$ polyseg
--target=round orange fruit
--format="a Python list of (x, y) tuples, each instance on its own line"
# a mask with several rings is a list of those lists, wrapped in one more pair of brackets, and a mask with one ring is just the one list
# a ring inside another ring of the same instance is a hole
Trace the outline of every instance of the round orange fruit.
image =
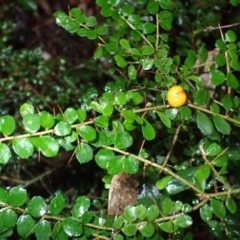
[(187, 100), (187, 96), (185, 91), (184, 90), (181, 86), (174, 86), (170, 88), (168, 92), (167, 98), (170, 105), (170, 106), (175, 107), (179, 107), (185, 104)]

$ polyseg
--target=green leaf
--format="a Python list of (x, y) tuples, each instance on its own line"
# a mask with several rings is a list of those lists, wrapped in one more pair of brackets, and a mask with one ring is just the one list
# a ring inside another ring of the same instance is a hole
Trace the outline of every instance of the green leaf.
[(97, 116), (99, 117), (95, 118), (94, 122), (98, 127), (105, 128), (109, 126), (109, 118), (108, 116), (100, 115), (102, 116)]
[(110, 160), (111, 162), (114, 157), (115, 157), (115, 153), (111, 150), (107, 149), (101, 149), (101, 151), (100, 149), (96, 155), (95, 160), (98, 166), (104, 169), (106, 169), (109, 164)]
[(137, 231), (136, 226), (135, 224), (131, 224), (131, 223), (126, 225), (122, 228), (122, 232), (127, 236), (134, 236), (136, 232)]
[(214, 199), (210, 199), (210, 203), (214, 214), (219, 218), (225, 218), (226, 214), (226, 210), (225, 207), (221, 201)]
[(129, 64), (128, 71), (128, 76), (130, 80), (135, 80), (137, 76), (137, 71), (135, 67), (133, 67), (135, 66), (131, 64), (130, 66)]
[(67, 108), (64, 113), (64, 115), (66, 119), (68, 122), (69, 123), (71, 124), (75, 122), (78, 118), (78, 112), (73, 108)]
[(76, 154), (77, 160), (78, 158), (79, 163), (86, 163), (93, 159), (93, 151), (92, 147), (89, 144), (82, 142), (77, 146)]
[(162, 202), (161, 208), (162, 206), (162, 212), (164, 216), (167, 216), (170, 212), (172, 208), (173, 202), (172, 204), (172, 200), (168, 197), (166, 197)]
[(147, 7), (148, 11), (152, 14), (154, 14), (158, 13), (159, 9), (159, 4), (153, 0), (151, 0), (150, 2), (149, 0)]
[(143, 30), (142, 28), (143, 34), (151, 34), (155, 32), (156, 31), (156, 27), (155, 24), (154, 24), (150, 22), (147, 22), (143, 24)]
[(18, 220), (17, 223), (17, 231), (20, 236), (24, 238), (30, 235), (34, 232), (34, 227), (36, 224), (35, 220), (29, 215), (27, 214), (23, 215), (21, 215)]
[(167, 11), (161, 11), (159, 14), (159, 23), (160, 25), (163, 29), (168, 31), (171, 30), (172, 26), (173, 16), (171, 12)]
[(62, 224), (61, 222), (57, 222), (54, 226), (52, 231), (52, 235), (51, 236), (53, 240), (68, 240), (69, 238), (65, 232), (63, 231)]
[(10, 115), (6, 115), (0, 118), (0, 129), (3, 134), (7, 136), (12, 134), (14, 131), (16, 127), (15, 119), (11, 116)]
[(196, 118), (197, 125), (200, 130), (201, 131), (203, 135), (211, 135), (213, 131), (213, 125), (211, 121), (206, 114), (202, 113), (203, 112), (198, 112)]
[(49, 129), (53, 127), (55, 122), (53, 115), (45, 111), (41, 111), (39, 115), (40, 115), (40, 122), (41, 126), (45, 128), (45, 129)]
[(123, 167), (124, 161), (126, 157), (124, 156), (123, 156), (120, 155), (116, 156), (110, 161), (108, 167), (107, 165), (107, 170), (110, 175), (115, 175), (119, 173), (123, 170)]
[(201, 91), (194, 92), (194, 103), (197, 105), (201, 106), (208, 103), (210, 99), (210, 97), (209, 90), (208, 92), (205, 88), (204, 90), (199, 90)]
[(172, 10), (174, 8), (174, 4), (173, 4), (172, 0), (158, 0), (161, 7), (161, 8), (169, 10)]
[(23, 159), (27, 159), (31, 156), (32, 156), (34, 151), (34, 147), (32, 143), (26, 138), (15, 138), (12, 143), (13, 149), (15, 153)]
[(21, 105), (20, 109), (20, 113), (22, 117), (23, 117), (28, 114), (33, 114), (34, 112), (34, 108), (31, 104), (27, 103), (23, 103), (25, 104)]
[(63, 195), (61, 194), (56, 195), (53, 199), (52, 199), (50, 204), (49, 209), (51, 215), (56, 216), (61, 213), (65, 206), (65, 199)]
[(130, 155), (126, 157), (123, 163), (123, 169), (126, 173), (131, 174), (137, 173), (139, 168), (139, 162), (136, 158), (131, 155)]
[(210, 80), (213, 85), (217, 86), (221, 84), (225, 81), (225, 74), (219, 70), (215, 69), (213, 69), (210, 73)]
[(125, 105), (127, 101), (126, 94), (122, 92), (120, 92), (116, 94), (114, 100), (115, 104), (120, 105)]
[(43, 198), (39, 196), (36, 196), (32, 198), (28, 204), (28, 210), (30, 215), (34, 217), (39, 217), (44, 215), (47, 211), (47, 206), (44, 199)]
[(43, 136), (39, 138), (39, 148), (44, 156), (48, 157), (52, 157), (56, 156), (59, 150), (59, 145), (53, 137), (47, 136)]
[(80, 236), (83, 232), (83, 229), (81, 224), (72, 218), (70, 217), (66, 218), (65, 218), (62, 224), (62, 227), (64, 231), (68, 236), (72, 237), (76, 237)]
[(86, 24), (88, 27), (92, 27), (96, 26), (97, 22), (97, 20), (95, 16), (89, 16), (87, 19)]
[(153, 224), (142, 224), (144, 225), (140, 225), (138, 228), (138, 229), (143, 236), (148, 238), (152, 236), (154, 234), (155, 230), (155, 228)]
[(114, 58), (117, 64), (120, 68), (123, 68), (127, 66), (128, 64), (128, 63), (123, 57), (119, 55), (115, 55)]
[(115, 229), (121, 229), (123, 224), (124, 219), (122, 215), (121, 215), (116, 219), (114, 220), (113, 227)]
[(146, 216), (149, 222), (150, 221), (154, 221), (156, 218), (157, 220), (157, 218), (159, 214), (159, 210), (157, 206), (156, 205), (152, 205), (147, 209), (147, 212)]
[(147, 217), (146, 216), (147, 210), (145, 206), (141, 204), (142, 205), (137, 205), (135, 208), (135, 213), (138, 219), (143, 220)]
[(205, 181), (209, 178), (211, 171), (210, 166), (205, 164), (206, 165), (201, 165), (196, 172), (194, 178), (196, 180), (199, 182), (201, 182)]
[(210, 144), (207, 148), (206, 153), (207, 156), (212, 156), (210, 157), (216, 156), (222, 152), (222, 148), (219, 144), (215, 143)]
[(176, 225), (171, 221), (165, 221), (167, 222), (160, 223), (159, 226), (162, 231), (169, 233), (173, 233), (177, 231), (178, 230), (178, 226)]
[(233, 105), (232, 98), (229, 94), (227, 94), (223, 97), (222, 102), (223, 106), (226, 110), (230, 110), (231, 109)]
[(213, 121), (216, 128), (219, 132), (225, 135), (229, 135), (231, 131), (231, 127), (227, 121), (218, 115), (214, 115), (216, 116), (213, 116)]
[(17, 220), (17, 214), (11, 209), (1, 209), (0, 216), (0, 234), (1, 234), (9, 229), (13, 228), (16, 224)]
[(51, 225), (49, 221), (43, 219), (39, 221), (35, 229), (35, 235), (37, 240), (49, 239), (49, 237), (51, 234)]
[(171, 128), (171, 120), (163, 113), (158, 111), (156, 112), (163, 123), (167, 128)]
[(119, 131), (121, 132), (117, 132), (114, 139), (114, 146), (117, 148), (121, 149), (125, 149), (131, 146), (133, 142), (133, 139), (130, 133), (125, 131)]
[(122, 47), (127, 50), (130, 50), (131, 48), (129, 41), (125, 39), (120, 39), (120, 41), (119, 42)]
[(82, 196), (78, 198), (75, 203), (72, 210), (72, 215), (73, 217), (79, 219), (77, 218), (81, 218), (84, 213), (87, 212), (90, 206), (90, 202), (89, 198), (85, 197), (86, 196)]
[(80, 122), (84, 122), (86, 119), (86, 111), (82, 109), (78, 109), (77, 111), (78, 119)]
[(7, 201), (9, 204), (10, 205), (14, 207), (19, 207), (21, 206), (26, 202), (27, 198), (27, 194), (26, 190), (20, 187), (14, 187), (9, 191)]
[(146, 58), (144, 59), (142, 59), (142, 68), (145, 70), (150, 70), (152, 67), (154, 63), (154, 59), (150, 59)]
[(153, 127), (146, 119), (143, 119), (144, 123), (141, 126), (142, 131), (143, 135), (146, 140), (150, 141), (154, 139), (155, 139), (156, 135), (155, 129)]
[(187, 215), (183, 215), (181, 216), (180, 216), (174, 219), (174, 224), (182, 228), (186, 228), (192, 225), (193, 221), (191, 217), (192, 216)]
[(131, 123), (133, 123), (135, 121), (136, 115), (133, 111), (129, 110), (124, 110), (123, 109), (122, 114), (125, 119), (126, 120)]
[(235, 33), (233, 32), (235, 31), (229, 30), (225, 33), (225, 40), (228, 42), (235, 42), (237, 39), (237, 37)]
[(0, 143), (0, 162), (1, 164), (5, 164), (9, 161), (11, 157), (11, 153), (10, 148), (6, 145), (2, 143)]
[(84, 139), (88, 141), (92, 141), (96, 139), (96, 130), (92, 127), (87, 125), (83, 125), (78, 128), (77, 129), (78, 134)]
[(40, 116), (37, 114), (25, 114), (23, 117), (23, 125), (26, 131), (32, 133), (34, 133), (38, 131), (41, 125), (40, 122)]
[(143, 45), (141, 49), (142, 53), (142, 55), (150, 55), (154, 54), (154, 48), (150, 46), (146, 45)]
[(172, 178), (172, 176), (167, 176), (163, 178), (158, 181), (157, 180), (156, 186), (159, 190), (163, 190), (165, 188)]
[(235, 89), (237, 89), (239, 85), (239, 83), (237, 79), (233, 73), (228, 73), (227, 76), (227, 80), (226, 80), (228, 87)]
[(62, 121), (58, 123), (54, 128), (54, 133), (58, 136), (65, 136), (70, 134), (71, 132), (71, 126), (68, 122), (64, 122)]
[(200, 215), (202, 220), (208, 223), (209, 223), (209, 222), (212, 218), (212, 210), (210, 206), (206, 204), (204, 206), (200, 208)]
[(231, 214), (235, 214), (237, 210), (237, 206), (233, 198), (232, 197), (228, 197), (226, 203), (228, 209)]

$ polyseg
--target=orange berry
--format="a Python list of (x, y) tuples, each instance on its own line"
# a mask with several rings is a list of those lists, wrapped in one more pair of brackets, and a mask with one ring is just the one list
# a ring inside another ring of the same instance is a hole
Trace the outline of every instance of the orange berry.
[(168, 92), (167, 99), (168, 97), (168, 101), (170, 105), (170, 106), (175, 107), (179, 107), (185, 104), (187, 100), (187, 96), (185, 91), (184, 90), (181, 86), (174, 86), (170, 88)]

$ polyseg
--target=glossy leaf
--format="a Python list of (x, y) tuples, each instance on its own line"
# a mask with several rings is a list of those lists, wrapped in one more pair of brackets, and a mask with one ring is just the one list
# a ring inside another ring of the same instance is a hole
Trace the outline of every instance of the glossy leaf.
[(40, 123), (43, 128), (48, 129), (52, 128), (54, 125), (55, 121), (53, 115), (45, 111), (42, 111), (40, 114)]
[(114, 139), (114, 145), (116, 148), (123, 149), (127, 148), (131, 146), (133, 142), (133, 139), (130, 133), (126, 131), (121, 131), (117, 133), (116, 134), (116, 135)]
[(34, 108), (31, 104), (27, 103), (23, 103), (25, 104), (21, 105), (20, 109), (20, 113), (22, 117), (23, 117), (28, 114), (33, 114), (34, 112)]
[(187, 215), (183, 215), (181, 216), (180, 216), (174, 219), (174, 224), (182, 228), (186, 228), (192, 225), (193, 221), (191, 217), (192, 216)]
[(82, 109), (78, 109), (77, 111), (78, 119), (80, 122), (84, 122), (86, 119), (86, 111)]
[(215, 143), (211, 143), (213, 144), (210, 144), (206, 150), (206, 155), (209, 156), (216, 156), (222, 152), (222, 148), (219, 144)]
[(197, 125), (200, 130), (204, 135), (208, 135), (212, 134), (213, 130), (213, 125), (211, 121), (208, 116), (204, 113), (200, 112), (198, 112), (196, 117)]
[(231, 214), (235, 214), (237, 210), (237, 206), (233, 198), (232, 197), (228, 197), (226, 202), (227, 208)]
[(76, 154), (77, 160), (78, 158), (79, 163), (86, 163), (93, 159), (93, 151), (92, 147), (89, 144), (82, 142), (77, 146)]
[(171, 120), (163, 113), (158, 111), (156, 112), (163, 123), (167, 128), (171, 128)]
[(126, 173), (130, 174), (134, 174), (138, 172), (139, 166), (139, 161), (134, 157), (130, 155), (128, 156), (124, 159), (123, 165), (123, 169)]
[(72, 218), (70, 217), (66, 218), (65, 218), (62, 224), (62, 227), (64, 231), (68, 236), (72, 237), (76, 237), (80, 236), (83, 232), (83, 229), (81, 224)]
[(26, 131), (32, 133), (37, 132), (39, 129), (41, 125), (40, 124), (40, 116), (37, 114), (27, 114), (23, 116), (23, 125)]
[(34, 146), (33, 145), (29, 140), (30, 139), (24, 138), (15, 138), (12, 143), (13, 149), (15, 153), (19, 156), (24, 159), (26, 159), (33, 155), (34, 150)]
[(12, 155), (11, 154), (10, 148), (6, 145), (2, 143), (0, 143), (0, 163), (2, 164), (6, 164), (10, 159)]
[(17, 221), (17, 214), (11, 209), (2, 209), (0, 213), (0, 234), (1, 234), (9, 229), (13, 228), (16, 225)]
[(157, 218), (159, 214), (159, 210), (157, 206), (156, 205), (152, 205), (147, 209), (147, 213), (146, 216), (148, 220), (149, 221), (153, 221)]
[(90, 206), (90, 201), (87, 197), (83, 196), (81, 197), (79, 197), (76, 201), (73, 207), (72, 214), (73, 217), (78, 218), (82, 217), (83, 214), (87, 211), (88, 211), (88, 210)]
[(58, 123), (54, 128), (54, 133), (58, 136), (65, 136), (70, 134), (71, 132), (71, 125), (69, 123), (61, 121), (61, 122)]
[(113, 151), (106, 149), (103, 149), (99, 150), (95, 157), (95, 160), (98, 166), (104, 169), (106, 169), (109, 164), (110, 160), (111, 162), (114, 157), (115, 157), (115, 153)]
[(210, 206), (206, 204), (200, 208), (200, 215), (202, 220), (208, 223), (212, 218), (212, 210)]
[(138, 228), (138, 229), (143, 236), (148, 238), (151, 237), (154, 233), (155, 229), (154, 225), (150, 224), (143, 224), (144, 225), (140, 225)]
[(35, 235), (37, 240), (49, 239), (49, 237), (51, 234), (51, 225), (49, 221), (42, 219), (44, 220), (40, 220), (37, 225), (35, 229)]
[(51, 215), (56, 216), (61, 213), (65, 206), (65, 199), (62, 194), (58, 194), (60, 195), (57, 195), (52, 199), (50, 203), (49, 210)]
[(167, 176), (157, 181), (156, 185), (159, 190), (163, 190), (167, 185), (172, 178), (172, 176)]
[(239, 83), (236, 77), (233, 73), (228, 73), (227, 76), (227, 80), (226, 80), (228, 87), (235, 89), (237, 89), (239, 85)]
[(20, 236), (24, 238), (32, 234), (33, 232), (34, 234), (34, 228), (36, 224), (35, 220), (29, 215), (27, 214), (25, 215), (21, 215), (18, 220), (17, 223), (17, 231)]
[(108, 116), (100, 115), (102, 116), (97, 116), (99, 117), (95, 118), (94, 123), (99, 127), (104, 128), (108, 127), (109, 123), (109, 118)]
[(135, 65), (129, 65), (128, 70), (128, 76), (130, 80), (135, 80), (137, 76), (137, 71), (135, 67), (133, 66)]
[(176, 225), (171, 221), (167, 221), (159, 224), (160, 229), (164, 231), (165, 232), (169, 233), (173, 233), (177, 231), (178, 230), (178, 226)]
[(143, 125), (141, 125), (142, 132), (145, 139), (149, 141), (153, 140), (154, 138), (155, 140), (156, 134), (155, 129), (153, 127), (151, 123), (150, 123), (145, 119), (142, 120), (144, 121)]
[(214, 115), (216, 116), (213, 116), (213, 121), (216, 128), (219, 132), (225, 135), (229, 135), (231, 131), (231, 127), (227, 121), (218, 115)]
[(92, 141), (96, 139), (96, 130), (91, 126), (85, 125), (81, 125), (83, 126), (80, 126), (77, 130), (80, 136), (84, 139), (88, 141)]
[(43, 215), (47, 212), (47, 206), (44, 199), (43, 198), (39, 196), (36, 196), (32, 198), (28, 204), (28, 210), (30, 215), (34, 217), (39, 217)]
[(67, 108), (64, 113), (64, 115), (66, 119), (68, 122), (68, 123), (72, 124), (73, 123), (78, 119), (78, 115), (77, 111), (73, 108)]
[(221, 201), (219, 200), (214, 199), (210, 199), (210, 202), (213, 212), (216, 216), (220, 218), (224, 218), (226, 215), (226, 211), (225, 207)]
[(126, 225), (122, 228), (122, 232), (127, 236), (134, 236), (135, 235), (137, 228), (136, 230), (136, 225), (135, 224), (131, 224), (131, 223)]
[(162, 208), (162, 212), (164, 216), (167, 216), (170, 212), (172, 208), (172, 200), (168, 197), (166, 197), (162, 202), (161, 206)]
[(18, 207), (22, 206), (26, 201), (27, 199), (27, 194), (26, 190), (20, 187), (14, 187), (9, 191), (7, 201), (11, 206)]
[(227, 42), (235, 42), (237, 39), (237, 37), (235, 33), (233, 32), (235, 31), (229, 30), (225, 33), (225, 38)]
[(225, 74), (219, 70), (215, 69), (211, 71), (210, 74), (210, 80), (213, 85), (217, 86), (223, 83), (225, 79)]
[(47, 157), (52, 157), (56, 156), (59, 150), (59, 145), (53, 137), (47, 136), (42, 136), (41, 138), (40, 136), (39, 143), (39, 147), (43, 155)]
[(3, 134), (7, 136), (12, 134), (14, 131), (16, 127), (15, 119), (11, 116), (10, 115), (6, 115), (0, 118), (0, 129)]
[(147, 210), (145, 206), (141, 204), (141, 205), (136, 206), (135, 209), (135, 213), (138, 219), (143, 220), (144, 220), (146, 216)]

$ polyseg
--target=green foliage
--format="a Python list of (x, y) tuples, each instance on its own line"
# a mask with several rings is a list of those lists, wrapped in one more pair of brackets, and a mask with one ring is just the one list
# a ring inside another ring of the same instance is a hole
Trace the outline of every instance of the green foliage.
[[(240, 46), (237, 33), (230, 29), (220, 36), (208, 31), (209, 23), (216, 27), (221, 17), (221, 11), (226, 5), (225, 1), (219, 1), (218, 10), (210, 1), (203, 1), (201, 6), (189, 0), (185, 6), (182, 1), (140, 1), (132, 5), (125, 1), (113, 1), (97, 0), (96, 2), (105, 21), (102, 25), (95, 16), (87, 16), (78, 8), (71, 9), (69, 13), (59, 11), (55, 13), (56, 23), (68, 32), (98, 43), (94, 56), (96, 60), (109, 62), (108, 74), (113, 77), (102, 88), (88, 83), (86, 91), (76, 89), (74, 85), (66, 80), (66, 73), (58, 73), (72, 89), (67, 95), (64, 88), (60, 89), (59, 102), (65, 104), (73, 91), (82, 96), (78, 104), (69, 106), (58, 114), (44, 110), (45, 102), (40, 108), (38, 100), (31, 101), (21, 92), (23, 102), (19, 106), (18, 115), (11, 116), (6, 109), (2, 110), (0, 121), (0, 161), (2, 167), (16, 164), (14, 159), (30, 159), (36, 152), (49, 159), (57, 156), (63, 151), (72, 152), (82, 167), (92, 160), (109, 175), (103, 177), (104, 184), (109, 188), (110, 178), (123, 171), (145, 177), (141, 182), (137, 205), (125, 207), (123, 215), (107, 216), (105, 209), (106, 199), (91, 199), (85, 196), (79, 196), (68, 204), (67, 198), (59, 192), (47, 199), (41, 196), (28, 196), (26, 189), (21, 186), (0, 188), (0, 239), (11, 237), (15, 229), (20, 238), (27, 238), (34, 234), (37, 239), (121, 239), (194, 239), (194, 234), (189, 227), (194, 226), (200, 227), (209, 232), (218, 239), (236, 239), (240, 236), (239, 226), (239, 196), (240, 191), (238, 174), (239, 162), (239, 138), (238, 134), (240, 123), (238, 78), (240, 69), (239, 58)], [(2, 85), (6, 89), (4, 82), (13, 83), (19, 76), (29, 84), (39, 84), (47, 76), (55, 77), (52, 71), (56, 63), (46, 64), (40, 57), (40, 49), (16, 52), (1, 42), (4, 47), (1, 53), (2, 65), (11, 76), (3, 78)], [(174, 85), (181, 85), (189, 95), (189, 101), (184, 107), (172, 108), (167, 104), (167, 90)], [(213, 39), (218, 51), (210, 62), (207, 46), (201, 39), (207, 36)], [(208, 83), (204, 82), (199, 71), (201, 67), (207, 67)], [(62, 58), (58, 64), (65, 71), (65, 63)], [(54, 98), (50, 90), (45, 93), (50, 99)], [(17, 66), (15, 61), (21, 57), (21, 64)], [(180, 31), (179, 36), (174, 36), (176, 29)], [(231, 1), (232, 7), (236, 5), (236, 1)], [(21, 1), (25, 5), (32, 2)], [(202, 222), (194, 222), (199, 218)], [(35, 6), (28, 6), (33, 10)], [(15, 95), (8, 97), (14, 99)], [(6, 66), (7, 59), (10, 63)]]

